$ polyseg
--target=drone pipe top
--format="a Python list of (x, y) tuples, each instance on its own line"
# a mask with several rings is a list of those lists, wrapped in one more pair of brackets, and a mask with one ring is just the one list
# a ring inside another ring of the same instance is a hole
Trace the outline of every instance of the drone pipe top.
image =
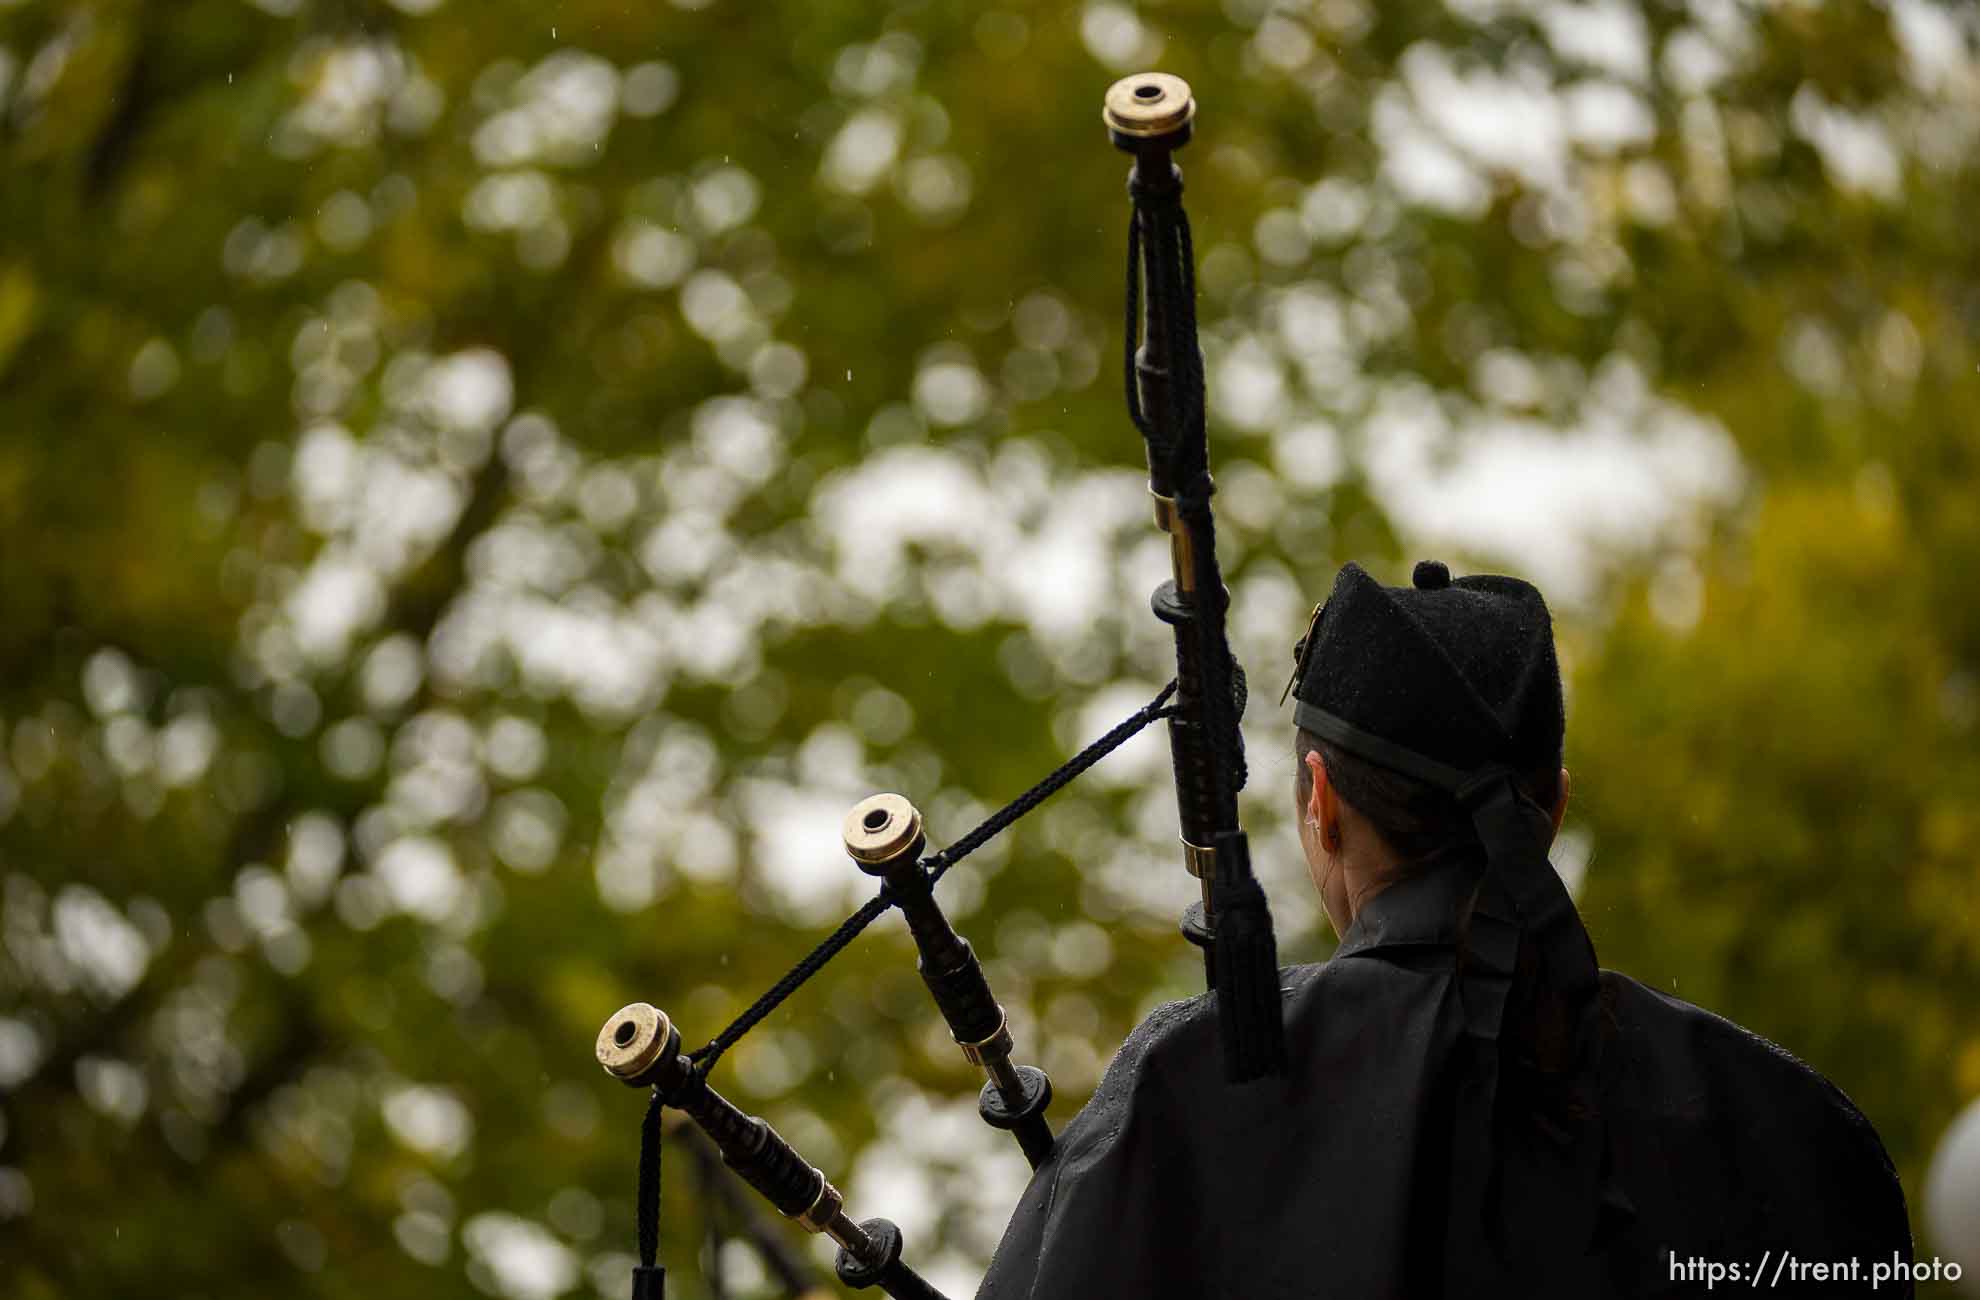
[(926, 840), (922, 816), (910, 801), (896, 794), (877, 794), (856, 805), (845, 818), (841, 834), (848, 854), (863, 872), (880, 877), (905, 918), (919, 953), (919, 971), (965, 1058), (985, 1071), (987, 1081), (979, 1098), (979, 1113), (989, 1125), (1012, 1132), (1034, 1169), (1053, 1151), (1054, 1137), (1043, 1114), (1051, 1099), (1050, 1081), (1041, 1069), (1012, 1064), (1013, 1041), (1005, 1012), (992, 993), (971, 945), (956, 933), (934, 897), (931, 880), (919, 862)]
[(712, 1088), (680, 1050), (680, 1035), (664, 1012), (645, 1003), (633, 1003), (610, 1016), (599, 1032), (595, 1051), (602, 1068), (630, 1087), (651, 1087), (666, 1105), (682, 1111), (712, 1140), (725, 1163), (783, 1214), (810, 1232), (826, 1234), (841, 1247), (835, 1270), (841, 1282), (853, 1288), (877, 1286), (896, 1300), (947, 1300), (901, 1260), (902, 1241), (898, 1228), (883, 1218), (854, 1222), (844, 1211), (844, 1195), (763, 1119), (747, 1115)]

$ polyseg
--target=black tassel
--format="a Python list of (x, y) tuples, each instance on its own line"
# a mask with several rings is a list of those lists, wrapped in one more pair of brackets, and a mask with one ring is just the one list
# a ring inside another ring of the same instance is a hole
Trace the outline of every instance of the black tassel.
[(1213, 885), (1216, 932), (1213, 955), (1220, 1030), (1228, 1082), (1243, 1083), (1268, 1075), (1284, 1075), (1287, 1066), (1276, 942), (1266, 896), (1251, 873), (1246, 836), (1241, 830), (1216, 835), (1217, 877)]

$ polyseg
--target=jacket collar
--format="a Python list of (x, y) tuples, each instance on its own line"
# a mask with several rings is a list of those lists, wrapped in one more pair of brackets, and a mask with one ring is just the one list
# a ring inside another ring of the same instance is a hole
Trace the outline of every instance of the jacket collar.
[(1481, 867), (1475, 853), (1461, 852), (1441, 855), (1416, 868), (1363, 904), (1336, 950), (1335, 957), (1345, 957), (1387, 948), (1406, 946), (1455, 946), (1460, 916), (1478, 881)]

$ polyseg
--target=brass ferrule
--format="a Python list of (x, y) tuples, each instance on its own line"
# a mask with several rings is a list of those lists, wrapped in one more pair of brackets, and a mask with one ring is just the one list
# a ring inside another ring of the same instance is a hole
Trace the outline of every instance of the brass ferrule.
[(828, 1180), (821, 1176), (819, 1193), (810, 1207), (800, 1215), (795, 1216), (795, 1222), (813, 1234), (824, 1232), (836, 1218), (842, 1217), (844, 1202), (843, 1194)]
[(1170, 535), (1172, 570), (1179, 592), (1192, 595), (1197, 589), (1194, 555), (1189, 528), (1178, 511), (1173, 498), (1160, 496), (1151, 490), (1150, 494), (1154, 504), (1154, 520), (1157, 526)]
[(844, 1196), (831, 1181), (821, 1175), (819, 1191), (811, 1206), (801, 1214), (792, 1217), (793, 1221), (808, 1232), (826, 1235), (857, 1258), (863, 1260), (870, 1259), (875, 1247), (872, 1237), (844, 1213)]
[(1000, 1014), (1000, 1023), (993, 1033), (980, 1041), (972, 1043), (957, 1042), (964, 1056), (973, 1065), (987, 1069), (991, 1068), (992, 1061), (1007, 1060), (1015, 1045), (1008, 1027), (1008, 1019)]
[(1024, 1096), (1024, 1082), (1010, 1061), (1014, 1043), (1008, 1027), (1008, 1019), (1000, 1007), (1000, 1022), (996, 1031), (984, 1039), (974, 1043), (957, 1042), (966, 1059), (983, 1070), (994, 1085), (1008, 1098), (1015, 1100)]
[(1194, 844), (1179, 835), (1179, 842), (1183, 849), (1185, 867), (1188, 873), (1199, 880), (1205, 921), (1213, 925), (1215, 914), (1213, 891), (1216, 869), (1216, 854), (1215, 849)]
[(1179, 837), (1179, 842), (1183, 847), (1185, 866), (1189, 874), (1201, 880), (1208, 881), (1214, 878), (1216, 863), (1216, 852), (1213, 848), (1196, 845), (1190, 842), (1185, 838)]

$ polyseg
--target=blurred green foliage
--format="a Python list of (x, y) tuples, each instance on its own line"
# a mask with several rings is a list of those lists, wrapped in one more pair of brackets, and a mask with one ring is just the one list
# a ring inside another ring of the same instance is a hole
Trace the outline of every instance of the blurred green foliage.
[[(1976, 1034), (1980, 507), (1973, 434), (1980, 257), (1970, 236), (1980, 79), (1972, 14), (1938, 6), (1239, 0), (1130, 6), (454, 0), (0, 0), (0, 1250), (10, 1296), (624, 1294), (639, 1100), (598, 1074), (589, 1044), (610, 1009), (646, 997), (708, 1037), (858, 900), (865, 883), (837, 851), (838, 813), (871, 789), (902, 789), (952, 838), (1143, 699), (1168, 675), (1145, 593), (1161, 573), (1117, 384), (1125, 167), (1096, 120), (1104, 86), (1143, 65), (1188, 76), (1203, 114), (1184, 164), (1199, 242), (1223, 522), (1242, 658), (1274, 682), (1311, 601), (1347, 557), (1394, 571), (1416, 545), (1550, 575), (1572, 672), (1570, 849), (1604, 961), (1771, 1035), (1842, 1084), (1882, 1131), (1914, 1200), (1934, 1141), (1980, 1080)], [(859, 1213), (900, 1219), (917, 1264), (966, 1292), (1025, 1177), (1020, 1159), (974, 1121), (971, 1078), (934, 1021), (897, 923), (885, 922), (730, 1057), (722, 1080), (847, 1188)], [(1140, 1014), (1199, 985), (1172, 919), (1188, 899), (1159, 743), (1120, 755), (943, 885), (1067, 1115)], [(1285, 721), (1257, 707), (1249, 814), (1289, 960), (1328, 950), (1285, 824)], [(712, 1219), (674, 1154), (663, 1256), (683, 1297), (756, 1288), (747, 1249), (707, 1245)], [(1509, 436), (1535, 458), (1516, 499), (1416, 495), (1475, 449)], [(1537, 544), (1468, 526), (1483, 517), (1537, 521)], [(1593, 435), (1608, 460), (1550, 479)]]

